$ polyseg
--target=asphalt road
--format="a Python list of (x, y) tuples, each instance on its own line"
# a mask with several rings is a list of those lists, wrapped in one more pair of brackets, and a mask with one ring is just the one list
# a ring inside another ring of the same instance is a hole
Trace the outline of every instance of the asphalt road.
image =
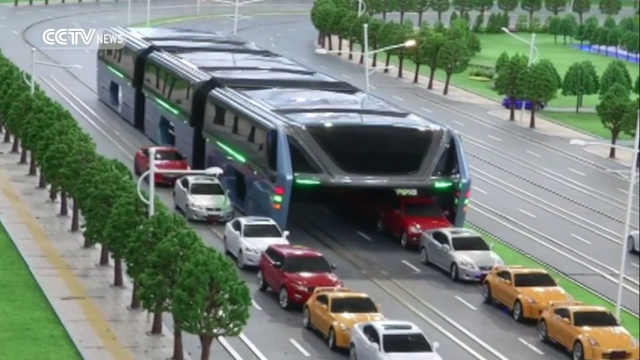
[[(505, 314), (481, 304), (479, 293), (475, 286), (451, 284), (440, 272), (419, 266), (416, 255), (402, 251), (386, 238), (332, 214), (332, 210), (315, 206), (297, 207), (291, 237), (297, 241), (321, 249), (339, 268), (338, 272), (348, 286), (366, 291), (382, 304), (384, 313), (389, 317), (416, 321), (434, 340), (441, 342), (444, 359), (478, 358), (499, 359), (559, 358), (555, 350), (537, 345), (533, 329), (513, 323)], [(79, 81), (60, 69), (41, 70), (47, 90), (62, 101), (75, 114), (85, 130), (91, 134), (103, 154), (130, 163), (133, 152), (139, 147), (150, 144), (147, 139), (130, 128), (99, 102), (90, 90), (95, 88), (95, 54), (76, 51), (48, 53), (56, 62), (81, 64), (83, 69), (73, 70)], [(312, 358), (325, 359), (342, 358), (327, 351), (322, 340), (301, 329), (299, 314), (279, 311), (274, 298), (256, 291), (253, 273), (243, 274), (250, 285), (256, 303), (244, 338), (228, 339), (230, 345), (244, 359), (299, 359), (307, 354)], [(322, 70), (338, 75), (359, 71), (334, 59), (317, 58), (312, 52), (311, 40), (314, 36), (306, 17), (256, 18), (243, 23), (242, 35), (268, 47), (273, 43), (274, 50), (290, 53), (293, 58), (327, 68)], [(565, 225), (538, 226), (538, 221), (518, 217), (514, 208), (499, 209), (496, 203), (525, 205), (543, 198), (563, 208), (571, 203), (545, 191), (526, 195), (521, 191), (540, 191), (538, 187), (494, 167), (472, 159), (474, 170), (475, 197), (479, 201), (536, 229), (562, 229)], [(20, 42), (20, 35), (27, 25), (42, 19), (72, 12), (71, 8), (52, 7), (45, 12), (36, 8), (18, 15), (19, 9), (0, 9), (0, 17), (5, 16), (0, 40), (4, 53), (20, 63), (28, 64), (28, 48)], [(550, 261), (569, 263), (572, 269), (584, 270), (560, 253), (545, 249), (524, 235), (477, 214), (479, 207), (470, 217), (473, 222), (520, 246), (525, 244), (543, 251), (535, 255)], [(27, 32), (27, 38), (37, 44), (42, 29), (76, 24), (86, 27), (98, 27), (116, 24), (124, 20), (124, 14), (106, 13), (102, 15), (80, 15), (35, 26)], [(464, 126), (458, 129), (464, 134), (466, 145), (472, 142), (487, 143), (487, 139), (475, 140), (465, 134), (486, 134), (494, 130), (505, 143), (508, 136), (518, 136), (495, 129), (502, 123), (486, 125), (482, 132), (470, 129), (476, 122), (455, 115)], [(514, 192), (528, 198), (529, 202), (502, 193), (500, 200), (490, 195), (507, 188), (503, 185), (494, 185), (496, 181), (479, 179), (482, 170), (514, 186)], [(187, 26), (212, 29), (229, 28), (229, 21), (221, 19), (209, 19), (201, 22), (192, 22)], [(206, 226), (196, 226), (197, 230), (207, 244), (221, 249), (220, 239)], [(173, 7), (153, 10), (154, 16), (162, 17), (179, 15), (193, 9)], [(103, 4), (74, 7), (74, 11), (109, 10), (121, 5)], [(452, 119), (453, 114), (437, 109), (435, 104), (428, 117)], [(605, 183), (615, 184), (616, 179), (601, 174), (589, 166), (580, 165), (601, 177)], [(191, 336), (187, 341), (187, 349), (195, 355), (198, 350), (197, 340)], [(232, 358), (219, 350), (214, 355), (216, 359)], [(403, 98), (399, 105), (419, 112)], [(533, 163), (548, 167), (548, 160), (532, 159)], [(523, 166), (509, 163), (510, 167), (519, 173), (523, 171)], [(492, 162), (496, 161), (496, 151), (489, 151), (487, 155)], [(278, 5), (268, 4), (269, 12), (278, 11)], [(142, 20), (139, 7), (134, 13), (135, 19)], [(608, 287), (612, 284), (602, 280), (596, 286)], [(511, 226), (526, 233), (531, 232), (509, 222)], [(160, 192), (163, 200), (168, 201), (168, 192)], [(318, 228), (331, 229), (330, 233), (321, 232)], [(594, 239), (591, 244), (608, 243)], [(361, 85), (354, 74), (352, 82)], [(546, 178), (554, 187), (557, 181)], [(382, 96), (390, 91), (380, 88)], [(489, 228), (481, 220), (497, 229)]]

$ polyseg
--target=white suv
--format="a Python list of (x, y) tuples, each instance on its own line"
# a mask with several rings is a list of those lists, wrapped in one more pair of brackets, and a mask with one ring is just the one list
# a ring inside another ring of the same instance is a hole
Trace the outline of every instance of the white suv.
[(227, 193), (224, 189), (218, 178), (214, 176), (208, 176), (197, 175), (193, 176), (185, 176), (176, 181), (173, 192), (173, 199), (175, 208), (184, 214), (188, 221), (205, 221), (209, 222), (218, 221), (225, 222), (231, 220), (234, 216), (233, 207)]
[(417, 326), (409, 322), (384, 320), (384, 321), (363, 322), (355, 325), (351, 333), (350, 356), (350, 360), (419, 360), (443, 360), (436, 352), (439, 345), (436, 341), (432, 343)]
[(242, 269), (248, 266), (256, 268), (259, 264), (261, 255), (270, 245), (289, 244), (287, 239), (288, 231), (282, 231), (274, 220), (264, 217), (258, 217), (248, 216), (234, 219), (226, 224), (223, 241), (226, 253), (236, 257), (238, 267)]

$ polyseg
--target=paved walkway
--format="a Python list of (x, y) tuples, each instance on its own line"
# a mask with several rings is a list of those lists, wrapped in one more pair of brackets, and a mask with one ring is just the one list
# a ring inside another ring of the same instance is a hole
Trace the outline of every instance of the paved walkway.
[[(454, 86), (449, 86), (449, 94), (445, 96), (441, 94), (445, 83), (434, 79), (432, 90), (427, 89), (428, 80), (427, 76), (419, 75), (419, 80), (417, 84), (412, 83), (415, 73), (411, 68), (403, 68), (403, 76), (400, 80), (417, 87), (421, 88), (425, 91), (436, 96), (450, 100), (457, 101), (461, 103), (492, 106), (496, 106), (495, 109), (488, 110), (478, 106), (478, 111), (485, 111), (488, 115), (506, 122), (509, 121), (509, 110), (501, 107), (496, 101), (476, 94)], [(533, 131), (556, 137), (561, 137), (569, 139), (580, 139), (598, 141), (603, 141), (597, 138), (561, 125), (557, 123), (544, 118), (542, 115), (536, 115), (536, 127)], [(604, 158), (608, 158), (609, 152), (609, 147), (605, 146), (591, 146), (583, 148), (585, 151)], [(629, 167), (632, 161), (632, 156), (631, 152), (621, 151), (617, 151), (617, 157), (614, 161)], [(339, 55), (332, 53), (332, 55), (337, 56), (346, 61), (350, 61), (354, 63), (359, 63), (360, 56), (354, 56), (352, 60), (348, 60), (348, 50)], [(530, 115), (530, 111), (525, 111), (525, 121), (522, 122), (516, 121), (510, 123), (528, 128)], [(387, 75), (397, 78), (397, 67), (392, 66)], [(346, 40), (343, 40), (343, 49), (348, 49), (350, 43)], [(333, 44), (338, 44), (338, 38), (334, 36)], [(378, 67), (383, 67), (384, 63), (378, 60)]]
[(18, 165), (18, 154), (9, 154), (10, 144), (0, 143), (0, 220), (13, 240), (47, 298), (83, 357), (89, 360), (123, 360), (144, 359), (165, 360), (172, 356), (173, 336), (165, 330), (164, 336), (148, 336), (151, 324), (143, 311), (128, 311), (132, 286), (127, 278), (124, 289), (112, 288), (113, 271), (112, 267), (98, 267), (99, 249), (82, 249), (82, 234), (70, 232), (70, 217), (59, 217), (59, 203), (49, 202), (46, 190), (37, 189), (37, 177), (27, 177), (28, 165)]

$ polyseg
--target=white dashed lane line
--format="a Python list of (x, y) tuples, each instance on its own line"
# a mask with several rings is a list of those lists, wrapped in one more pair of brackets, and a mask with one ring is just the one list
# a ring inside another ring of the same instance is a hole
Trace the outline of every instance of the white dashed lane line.
[(342, 76), (347, 79), (351, 79), (351, 77), (347, 75), (345, 75), (343, 74)]
[(568, 170), (578, 175), (582, 176), (586, 176), (587, 175), (577, 170), (570, 168)]
[(401, 97), (393, 95), (395, 96), (392, 97), (399, 101), (404, 101)]
[(532, 345), (525, 340), (521, 338), (519, 338), (519, 341), (526, 346), (535, 352), (540, 355), (544, 355), (544, 352), (543, 352), (536, 347)]
[(457, 121), (453, 121), (454, 123), (462, 127), (465, 127), (466, 125), (464, 123)]
[(640, 268), (640, 265), (636, 263), (631, 263), (632, 266), (636, 268)]
[(401, 260), (401, 262), (413, 270), (417, 273), (421, 272), (421, 270), (420, 269), (409, 262), (405, 260)]
[(372, 239), (367, 235), (359, 231), (357, 231), (357, 234), (365, 239), (369, 241), (372, 241)]
[(473, 190), (476, 191), (477, 191), (483, 194), (488, 194), (487, 192), (477, 187), (474, 187)]
[(502, 142), (502, 139), (496, 137), (491, 135), (488, 135), (488, 137), (496, 141)]
[(311, 356), (297, 341), (293, 339), (289, 339), (289, 340), (295, 348), (296, 347), (305, 357), (309, 357)]
[(570, 236), (578, 240), (587, 244), (591, 244), (592, 243), (587, 240), (579, 236), (574, 234), (570, 234)]
[(432, 113), (432, 111), (426, 108), (423, 107), (419, 108), (423, 111), (424, 111), (428, 113)]
[(535, 218), (536, 218), (536, 216), (524, 210), (520, 209), (519, 210), (520, 212), (530, 217)]
[(542, 156), (538, 154), (531, 151), (526, 151), (527, 153), (533, 156), (540, 158)]
[(473, 310), (477, 310), (477, 308), (459, 296), (455, 296), (456, 299), (463, 304), (469, 308)]

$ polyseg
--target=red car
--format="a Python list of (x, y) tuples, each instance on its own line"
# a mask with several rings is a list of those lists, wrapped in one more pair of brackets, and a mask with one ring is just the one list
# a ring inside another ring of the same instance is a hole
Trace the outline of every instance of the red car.
[[(190, 168), (185, 157), (176, 149), (172, 147), (166, 147), (157, 146), (153, 147), (143, 148), (136, 152), (134, 159), (134, 173), (139, 176), (149, 170), (149, 151), (151, 148), (155, 149), (155, 165), (157, 169), (170, 170), (189, 170)], [(173, 185), (177, 179), (182, 176), (178, 174), (163, 174), (155, 173), (155, 184), (160, 185)]]
[(261, 256), (258, 274), (258, 284), (260, 291), (266, 291), (269, 287), (278, 293), (279, 304), (284, 310), (296, 305), (303, 305), (312, 294), (316, 287), (342, 287), (342, 282), (334, 273), (336, 266), (329, 263), (320, 252), (306, 247), (286, 244), (288, 245), (271, 245)]
[(451, 224), (446, 217), (438, 207), (430, 198), (420, 197), (397, 197), (395, 201), (384, 207), (377, 222), (377, 227), (379, 231), (389, 233), (400, 238), (402, 247), (406, 249), (414, 247), (419, 244), (421, 234), (426, 230), (440, 228), (451, 227)]

